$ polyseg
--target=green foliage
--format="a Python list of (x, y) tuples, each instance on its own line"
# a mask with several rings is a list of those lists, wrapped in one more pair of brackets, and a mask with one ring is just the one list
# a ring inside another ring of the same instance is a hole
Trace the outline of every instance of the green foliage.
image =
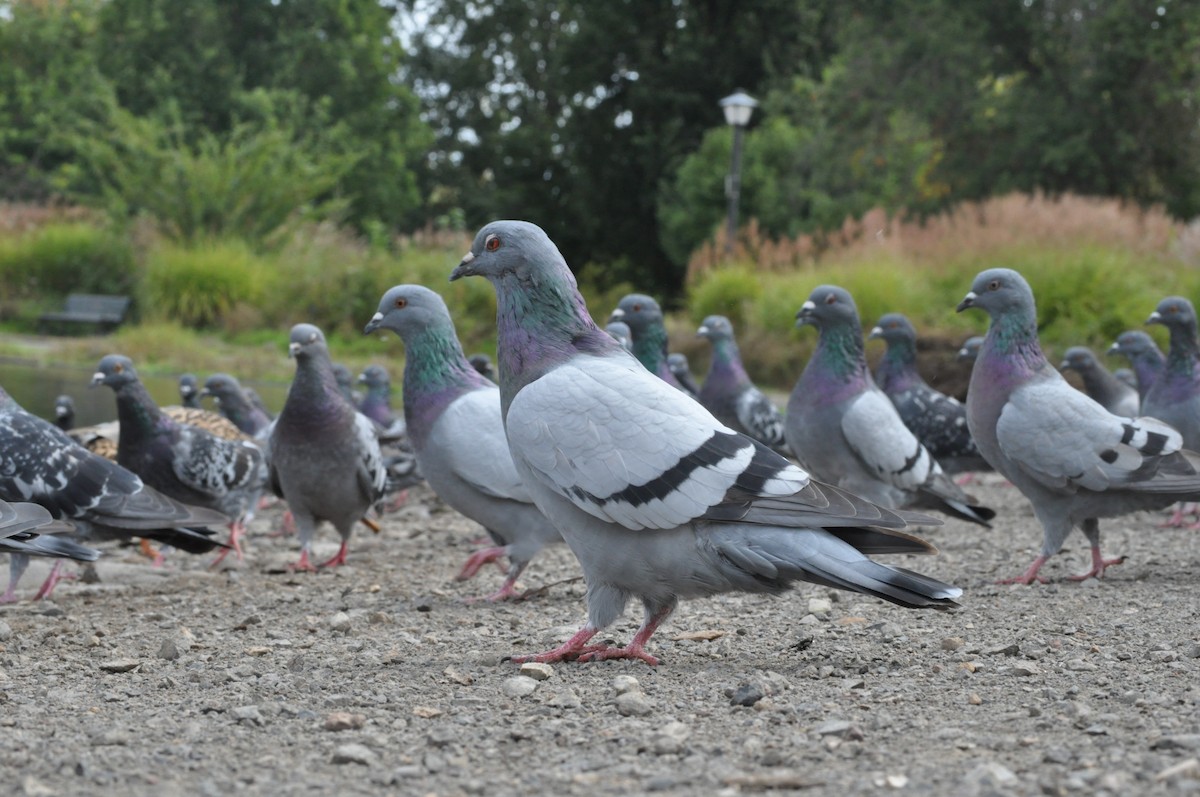
[(132, 248), (125, 238), (108, 229), (84, 223), (49, 224), (20, 236), (0, 237), (0, 290), (6, 298), (24, 298), (41, 296), (60, 297), (72, 292), (124, 294), (131, 292), (135, 281), (135, 262)]
[(232, 313), (239, 304), (254, 306), (262, 302), (266, 290), (275, 276), (272, 264), (252, 252), (248, 246), (232, 239), (218, 243), (201, 244), (194, 247), (163, 245), (148, 254), (141, 294), (143, 313), (147, 318), (201, 328), (215, 326)]
[(743, 268), (731, 268), (717, 271), (689, 292), (689, 313), (691, 320), (698, 324), (706, 317), (712, 315), (722, 315), (730, 319), (736, 329), (740, 329), (745, 323), (749, 308), (762, 299), (763, 284), (754, 272)]

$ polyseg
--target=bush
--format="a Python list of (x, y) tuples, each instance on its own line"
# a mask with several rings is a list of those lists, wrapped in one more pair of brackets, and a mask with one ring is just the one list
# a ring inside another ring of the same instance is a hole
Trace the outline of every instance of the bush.
[(689, 308), (691, 317), (697, 324), (710, 315), (722, 315), (728, 317), (737, 330), (744, 325), (750, 308), (762, 298), (763, 286), (756, 274), (745, 268), (732, 268), (714, 273), (710, 278), (696, 285), (689, 293)]
[(126, 294), (133, 290), (136, 276), (133, 250), (125, 238), (108, 229), (83, 223), (48, 224), (19, 236), (0, 238), (0, 289), (6, 298), (60, 297), (72, 292)]
[(274, 279), (275, 267), (271, 262), (253, 253), (248, 246), (234, 239), (218, 243), (202, 244), (192, 248), (164, 244), (148, 254), (141, 294), (143, 315), (150, 319), (175, 321), (183, 325), (202, 328), (216, 326), (239, 305), (255, 306), (262, 302), (266, 289)]

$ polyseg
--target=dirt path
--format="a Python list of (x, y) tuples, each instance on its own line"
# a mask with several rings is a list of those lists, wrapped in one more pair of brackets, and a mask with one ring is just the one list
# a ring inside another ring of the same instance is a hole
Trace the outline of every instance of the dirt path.
[[(990, 477), (976, 492), (1002, 513), (991, 533), (953, 521), (929, 534), (943, 553), (910, 566), (965, 587), (964, 609), (953, 614), (908, 611), (855, 595), (806, 586), (780, 598), (735, 595), (685, 604), (651, 644), (665, 664), (656, 669), (629, 662), (554, 665), (548, 680), (522, 679), (506, 655), (550, 648), (583, 621), (583, 585), (565, 548), (544, 556), (526, 573), (525, 586), (551, 585), (542, 594), (517, 605), (466, 605), (463, 598), (496, 588), (500, 574), (488, 570), (470, 584), (450, 580), (480, 531), (421, 491), (375, 535), (358, 535), (348, 568), (312, 576), (276, 572), (296, 556), (294, 541), (263, 536), (280, 518), (270, 510), (254, 524), (248, 561), (239, 569), (209, 574), (203, 560), (172, 554), (170, 570), (153, 570), (130, 553), (113, 552), (100, 563), (101, 584), (65, 583), (50, 604), (0, 607), (0, 777), (16, 794), (488, 794), (726, 794), (803, 789), (805, 794), (1171, 794), (1200, 792), (1200, 545), (1200, 532), (1156, 529), (1157, 516), (1139, 515), (1107, 525), (1105, 551), (1130, 557), (1102, 582), (1064, 583), (1061, 577), (1085, 566), (1086, 548), (1081, 536), (1044, 571), (1057, 582), (1036, 588), (994, 586), (991, 581), (1025, 567), (1041, 540), (1031, 514), (1017, 492)], [(640, 620), (632, 609), (607, 635), (625, 642)], [(325, 529), (317, 554), (334, 553), (333, 532)], [(40, 571), (31, 573), (23, 595), (35, 588)]]

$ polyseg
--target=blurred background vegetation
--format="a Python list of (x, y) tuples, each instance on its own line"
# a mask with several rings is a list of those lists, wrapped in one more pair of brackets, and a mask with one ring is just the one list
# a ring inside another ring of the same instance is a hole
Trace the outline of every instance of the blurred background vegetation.
[[(1162, 294), (1200, 291), (1200, 10), (1197, 3), (1063, 0), (609, 0), (389, 0), (348, 3), (343, 0), (0, 0), (0, 327), (20, 333), (71, 290), (133, 294), (138, 320), (114, 341), (137, 356), (168, 360), (174, 351), (278, 348), (288, 325), (304, 319), (325, 327), (340, 352), (370, 357), (381, 345), (357, 335), (384, 288), (402, 281), (424, 282), (447, 297), (469, 349), (491, 348), (493, 300), (486, 284), (444, 282), (477, 227), (496, 217), (526, 218), (544, 227), (576, 270), (594, 313), (601, 316), (629, 289), (656, 293), (672, 311), (673, 340), (703, 364), (704, 352), (691, 341), (695, 322), (712, 311), (733, 316), (752, 370), (776, 386), (793, 380), (813, 336), (791, 329), (795, 309), (819, 282), (842, 283), (858, 296), (865, 324), (889, 309), (908, 312), (931, 339), (950, 345), (982, 323), (950, 312), (977, 269), (1002, 263), (1024, 270), (1038, 293), (1044, 333), (1052, 345), (1101, 344), (1142, 321)], [(731, 139), (716, 102), (739, 86), (761, 100), (745, 140), (740, 230), (728, 257), (722, 228)]]

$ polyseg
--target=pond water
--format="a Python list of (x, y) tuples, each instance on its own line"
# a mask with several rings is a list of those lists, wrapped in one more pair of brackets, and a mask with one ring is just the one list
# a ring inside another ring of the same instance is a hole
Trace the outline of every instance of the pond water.
[[(115, 399), (112, 390), (106, 387), (90, 388), (93, 368), (39, 367), (28, 362), (0, 358), (0, 385), (29, 412), (53, 420), (54, 401), (59, 394), (68, 394), (74, 399), (76, 410), (75, 426), (86, 426), (116, 419)], [(162, 406), (181, 403), (178, 387), (179, 374), (169, 375), (139, 375), (156, 402)], [(276, 414), (282, 406), (289, 383), (248, 380), (240, 380), (244, 386), (253, 387), (261, 396), (269, 409)], [(202, 399), (203, 406), (216, 411), (216, 406), (211, 399)], [(208, 374), (197, 374), (201, 382)]]

